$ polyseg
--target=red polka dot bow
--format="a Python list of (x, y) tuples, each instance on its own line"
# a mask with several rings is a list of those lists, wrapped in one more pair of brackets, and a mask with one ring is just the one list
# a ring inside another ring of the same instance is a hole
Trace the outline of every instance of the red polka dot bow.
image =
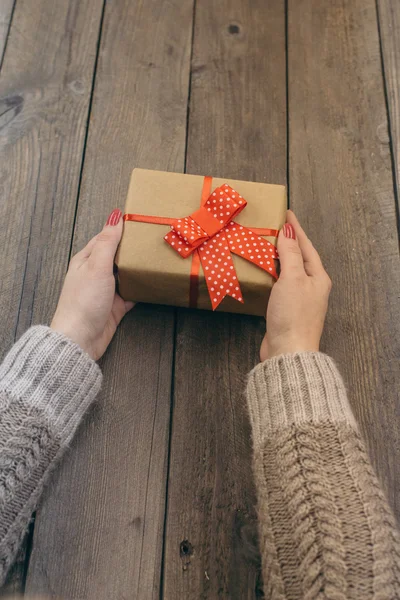
[(247, 201), (226, 183), (215, 189), (201, 208), (187, 217), (174, 220), (171, 226), (171, 231), (164, 237), (168, 244), (184, 258), (189, 256), (198, 251), (214, 311), (226, 296), (230, 296), (243, 304), (243, 298), (234, 265), (231, 253), (236, 254), (260, 267), (277, 279), (277, 275), (274, 259), (278, 258), (277, 250), (273, 244), (254, 233), (250, 229), (234, 222), (233, 219), (246, 207)]

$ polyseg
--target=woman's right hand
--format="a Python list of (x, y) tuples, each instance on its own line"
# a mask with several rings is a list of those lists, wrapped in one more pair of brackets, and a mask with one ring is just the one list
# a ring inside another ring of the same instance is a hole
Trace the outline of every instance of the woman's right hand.
[(261, 346), (260, 357), (262, 361), (283, 354), (305, 351), (318, 351), (328, 305), (328, 300), (331, 288), (331, 281), (324, 268), (318, 253), (301, 227), (292, 210), (287, 212), (287, 221), (280, 233), (278, 239), (278, 249), (280, 258), (281, 274), (271, 293), (266, 316), (267, 326), (267, 331)]
[(57, 308), (51, 324), (51, 328), (63, 334), (81, 347), (89, 355), (96, 361), (103, 355), (123, 317), (133, 307), (133, 303), (122, 299), (115, 291), (115, 279), (113, 273), (114, 257), (122, 235), (123, 226), (122, 213), (119, 209), (115, 209), (110, 215), (102, 231), (98, 234), (71, 260)]

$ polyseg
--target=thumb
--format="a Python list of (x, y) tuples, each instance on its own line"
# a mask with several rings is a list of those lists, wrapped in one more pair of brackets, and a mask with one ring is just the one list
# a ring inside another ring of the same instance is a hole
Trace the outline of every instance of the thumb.
[(117, 327), (121, 321), (126, 314), (134, 307), (134, 303), (130, 301), (125, 301), (117, 294), (115, 294), (113, 302), (112, 312), (114, 316)]
[(122, 213), (120, 209), (115, 209), (109, 216), (107, 221), (103, 229), (96, 237), (96, 242), (91, 253), (89, 260), (97, 267), (105, 269), (112, 269), (115, 256), (122, 234), (123, 226)]
[(293, 225), (286, 223), (280, 232), (277, 245), (279, 254), (281, 270), (282, 274), (293, 272), (301, 273), (305, 273), (302, 253), (296, 237), (296, 234)]

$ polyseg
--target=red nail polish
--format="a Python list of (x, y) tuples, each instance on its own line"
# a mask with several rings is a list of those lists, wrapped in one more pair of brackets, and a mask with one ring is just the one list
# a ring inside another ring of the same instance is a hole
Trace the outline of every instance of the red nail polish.
[(296, 235), (293, 225), (286, 223), (283, 228), (283, 233), (285, 237), (291, 239), (295, 240), (296, 239)]
[(122, 213), (120, 209), (114, 209), (110, 214), (107, 220), (106, 225), (109, 226), (116, 226), (119, 222), (122, 215)]

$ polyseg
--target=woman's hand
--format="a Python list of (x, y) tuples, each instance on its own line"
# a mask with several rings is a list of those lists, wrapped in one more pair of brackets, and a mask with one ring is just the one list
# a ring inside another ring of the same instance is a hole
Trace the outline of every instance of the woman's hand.
[(122, 233), (123, 223), (121, 218), (122, 214), (120, 210), (116, 209), (111, 213), (103, 230), (90, 241), (84, 249), (74, 256), (71, 260), (57, 308), (51, 326), (54, 330), (62, 333), (76, 343), (96, 361), (103, 355), (123, 317), (133, 306), (133, 302), (125, 302), (115, 291), (115, 281), (113, 273), (114, 258)]
[(319, 255), (306, 235), (292, 211), (288, 211), (287, 223), (280, 232), (278, 239), (278, 249), (280, 258), (281, 272), (279, 279), (272, 290), (266, 314), (267, 332), (262, 343), (260, 355), (262, 361), (278, 355), (303, 351), (318, 351), (328, 305), (328, 300), (331, 288), (331, 281), (323, 267)]

